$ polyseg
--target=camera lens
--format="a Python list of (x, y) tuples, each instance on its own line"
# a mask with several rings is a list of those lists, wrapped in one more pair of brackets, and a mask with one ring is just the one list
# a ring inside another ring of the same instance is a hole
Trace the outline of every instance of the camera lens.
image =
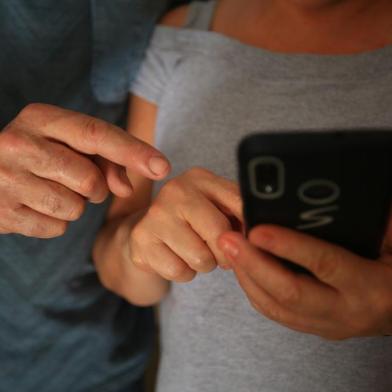
[(261, 193), (270, 194), (276, 193), (278, 189), (278, 177), (279, 175), (277, 166), (273, 164), (269, 163), (264, 163), (266, 164), (261, 164), (256, 167), (256, 178), (257, 188)]

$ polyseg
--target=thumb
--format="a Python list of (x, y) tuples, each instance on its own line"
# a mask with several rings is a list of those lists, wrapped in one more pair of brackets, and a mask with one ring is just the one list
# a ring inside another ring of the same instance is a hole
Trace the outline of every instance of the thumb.
[(131, 196), (133, 189), (131, 184), (126, 174), (126, 170), (125, 168), (107, 160), (101, 157), (96, 157), (95, 162), (102, 172), (106, 180), (109, 190), (115, 195), (119, 197), (124, 198)]

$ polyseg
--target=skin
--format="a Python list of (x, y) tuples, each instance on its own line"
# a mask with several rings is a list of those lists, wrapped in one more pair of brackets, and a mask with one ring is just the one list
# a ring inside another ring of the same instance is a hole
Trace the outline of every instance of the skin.
[[(122, 197), (132, 194), (132, 186), (125, 174), (125, 168), (129, 168), (142, 175), (152, 179), (160, 179), (169, 172), (169, 163), (158, 151), (112, 125), (86, 115), (43, 104), (30, 104), (0, 133), (0, 234), (16, 233), (39, 238), (50, 238), (59, 236), (65, 233), (68, 223), (79, 219), (85, 208), (87, 200), (93, 203), (102, 203), (110, 192)], [(149, 166), (151, 162), (153, 171)]]
[(220, 0), (216, 16), (212, 28), (217, 31), (247, 44), (276, 52), (289, 53), (338, 54), (353, 54), (380, 48), (390, 43), (392, 34), (392, 26), (390, 19), (392, 4), (389, 0), (285, 0), (249, 0), (245, 1), (235, 0)]
[[(340, 340), (354, 337), (373, 336), (392, 334), (392, 281), (391, 256), (392, 230), (388, 230), (385, 238), (383, 251), (378, 262), (364, 259), (344, 249), (297, 232), (274, 226), (260, 226), (250, 233), (249, 239), (245, 239), (241, 234), (232, 232), (221, 235), (219, 245), (229, 259), (240, 284), (252, 305), (258, 312), (288, 328), (334, 340)], [(290, 53), (349, 54), (372, 50), (391, 44), (391, 24), (386, 19), (391, 13), (392, 3), (387, 1), (282, 1), (269, 2), (261, 19), (265, 22), (263, 29), (250, 36), (250, 41), (254, 40), (271, 50)], [(281, 257), (303, 266), (313, 272), (315, 278), (294, 274), (281, 266), (276, 257)], [(274, 30), (275, 26), (286, 26), (279, 34)], [(289, 30), (296, 31), (294, 39), (289, 34)], [(262, 5), (252, 2), (253, 10)]]
[[(216, 243), (220, 235), (232, 229), (232, 222), (242, 222), (242, 208), (238, 185), (201, 168), (193, 168), (166, 183), (155, 199), (151, 202), (151, 182), (131, 171), (127, 172), (135, 188), (132, 200), (116, 199), (109, 211), (106, 223), (98, 235), (93, 252), (93, 257), (99, 275), (103, 285), (134, 304), (143, 306), (158, 303), (166, 293), (169, 287), (169, 281), (187, 282), (193, 279), (197, 273), (206, 273), (215, 269), (218, 263), (225, 265), (227, 261)], [(148, 143), (153, 143), (157, 111), (155, 106), (141, 98), (132, 97), (130, 107), (131, 114), (128, 130), (132, 135)]]
[[(229, 230), (241, 225), (241, 203), (237, 185), (201, 168), (188, 171), (164, 185), (156, 198), (150, 204), (151, 184), (131, 176), (131, 181), (136, 184), (135, 195), (140, 204), (132, 210), (120, 206), (116, 209), (122, 217), (114, 224), (108, 224), (100, 234), (94, 252), (94, 257), (101, 280), (107, 287), (131, 302), (146, 305), (158, 302), (168, 290), (168, 280), (183, 282), (193, 279), (197, 273), (207, 273), (219, 265), (225, 269), (232, 268), (251, 305), (261, 314), (289, 328), (335, 340), (361, 336), (377, 336), (392, 333), (392, 265), (390, 253), (392, 238), (392, 230), (388, 230), (382, 255), (378, 262), (367, 260), (336, 246), (284, 228), (262, 225), (251, 232), (249, 239), (244, 238), (237, 230)], [(377, 49), (391, 43), (392, 29), (389, 16), (392, 12), (392, 2), (386, 1), (266, 0), (220, 0), (213, 25), (213, 30), (249, 45), (286, 53), (351, 54)], [(139, 98), (132, 98), (131, 110), (133, 114), (129, 133), (153, 145), (157, 110), (155, 106)], [(307, 268), (314, 273), (314, 277), (293, 274), (279, 264), (276, 257), (283, 257)], [(181, 7), (165, 17), (163, 24), (178, 27), (182, 25), (187, 11), (186, 7)], [(148, 119), (149, 128), (142, 126)]]
[[(378, 261), (364, 259), (342, 248), (292, 230), (268, 225), (258, 227), (251, 231), (249, 239), (245, 239), (241, 234), (233, 232), (222, 235), (219, 240), (219, 245), (229, 260), (240, 284), (252, 305), (258, 312), (275, 321), (294, 330), (320, 336), (330, 340), (342, 340), (348, 338), (387, 335), (392, 334), (392, 255), (390, 251), (392, 240), (392, 229), (388, 230), (382, 254)], [(294, 273), (284, 268), (278, 261), (278, 257), (286, 259), (304, 267), (313, 273), (314, 277)]]

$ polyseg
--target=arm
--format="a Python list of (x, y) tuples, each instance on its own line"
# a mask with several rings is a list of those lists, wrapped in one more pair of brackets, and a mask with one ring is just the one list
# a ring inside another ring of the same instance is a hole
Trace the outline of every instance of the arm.
[[(106, 222), (98, 235), (93, 251), (93, 258), (99, 275), (104, 286), (122, 296), (135, 305), (146, 306), (159, 302), (168, 290), (168, 282), (151, 271), (144, 271), (131, 262), (127, 262), (124, 252), (128, 249), (127, 244), (133, 227), (143, 215), (143, 211), (149, 206), (151, 200), (152, 182), (133, 172), (127, 172), (133, 186), (133, 195), (127, 198), (114, 198), (107, 216)], [(157, 110), (156, 106), (138, 97), (132, 97), (130, 101), (128, 126), (127, 130), (133, 136), (149, 144), (153, 144)]]
[[(150, 305), (160, 301), (168, 289), (168, 281), (153, 273), (152, 269), (144, 267), (145, 271), (137, 266), (131, 261), (135, 258), (131, 254), (129, 244), (132, 230), (150, 205), (152, 185), (151, 181), (147, 180), (133, 172), (127, 172), (128, 176), (132, 183), (134, 191), (131, 197), (125, 199), (115, 198), (108, 213), (106, 222), (98, 236), (93, 251), (93, 256), (99, 276), (104, 286), (137, 305)], [(157, 113), (157, 106), (137, 97), (132, 97), (130, 101), (128, 123), (128, 132), (137, 138), (149, 144), (153, 144)], [(182, 6), (173, 10), (164, 16), (160, 23), (168, 26), (177, 27), (181, 26), (186, 16), (188, 6)]]
[[(237, 221), (242, 221), (241, 202), (237, 185), (204, 169), (194, 168), (167, 182), (150, 205), (151, 193), (151, 182), (131, 173), (127, 173), (134, 187), (134, 195), (127, 200), (115, 200), (109, 213), (106, 224), (98, 236), (93, 255), (102, 283), (109, 289), (133, 303), (140, 305), (148, 305), (158, 302), (168, 290), (168, 281), (185, 282), (193, 279), (197, 273), (208, 273), (218, 265), (225, 266), (225, 260), (217, 245), (218, 235), (232, 228), (230, 218), (235, 217)], [(129, 129), (133, 136), (138, 138), (149, 144), (153, 144), (157, 107), (135, 96), (131, 101)], [(166, 16), (161, 23), (173, 26), (180, 26), (184, 16), (185, 8), (179, 8)]]
[[(129, 173), (130, 179), (134, 187), (134, 196), (125, 200), (115, 199), (108, 214), (107, 222), (98, 235), (93, 251), (93, 256), (99, 276), (105, 287), (137, 305), (151, 305), (159, 301), (168, 290), (168, 281), (185, 282), (192, 280), (197, 274), (210, 272), (219, 264), (224, 267), (226, 261), (217, 246), (218, 235), (232, 229), (232, 220), (242, 221), (242, 206), (237, 184), (201, 168), (193, 168), (167, 182), (151, 203), (151, 182), (137, 175)], [(131, 103), (130, 130), (133, 135), (148, 143), (153, 143), (157, 108), (140, 98), (133, 98)]]

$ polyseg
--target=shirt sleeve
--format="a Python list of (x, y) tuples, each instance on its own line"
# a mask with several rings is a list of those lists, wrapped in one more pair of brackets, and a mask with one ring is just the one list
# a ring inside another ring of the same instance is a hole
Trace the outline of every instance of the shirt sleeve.
[(138, 73), (136, 77), (133, 81), (130, 87), (130, 92), (135, 95), (145, 99), (150, 102), (159, 105), (161, 100), (178, 64), (180, 63), (183, 56), (181, 46), (176, 39), (176, 35), (179, 29), (170, 28), (168, 27), (158, 26), (152, 38)]

